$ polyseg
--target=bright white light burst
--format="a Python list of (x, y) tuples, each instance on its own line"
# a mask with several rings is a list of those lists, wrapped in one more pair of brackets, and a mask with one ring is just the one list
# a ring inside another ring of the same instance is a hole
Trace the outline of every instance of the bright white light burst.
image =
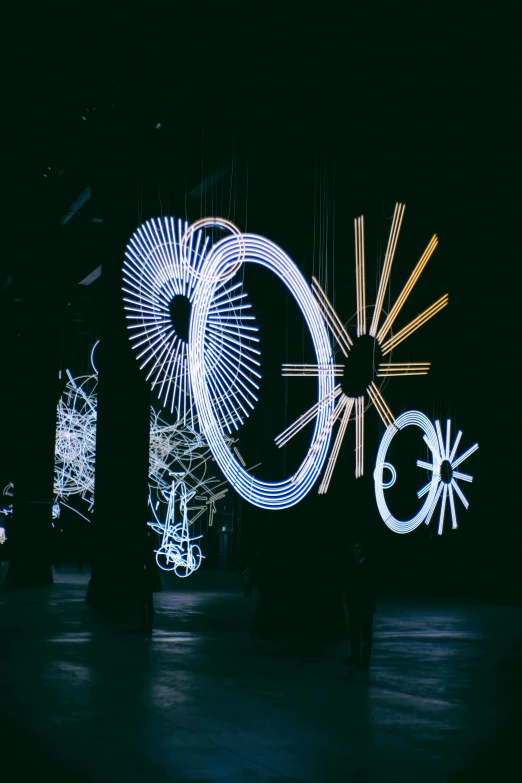
[[(191, 377), (188, 366), (190, 314), (197, 298), (209, 241), (201, 230), (196, 231), (174, 218), (159, 218), (149, 220), (138, 228), (127, 246), (123, 272), (124, 302), (132, 343), (140, 363), (163, 405), (194, 429), (195, 419)], [(214, 407), (220, 422), (230, 435), (248, 417), (258, 398), (260, 358), (258, 331), (241, 281), (231, 285), (226, 277), (215, 282), (204, 327), (205, 349), (204, 359), (206, 373)], [(229, 227), (228, 221), (220, 221), (219, 227)], [(182, 235), (188, 237), (181, 248), (180, 241)]]

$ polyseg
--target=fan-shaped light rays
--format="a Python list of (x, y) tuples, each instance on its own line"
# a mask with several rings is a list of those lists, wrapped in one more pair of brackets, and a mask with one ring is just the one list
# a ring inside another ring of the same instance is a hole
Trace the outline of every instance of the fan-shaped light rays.
[[(398, 203), (395, 207), (374, 309), (368, 334), (375, 338), (383, 356), (388, 354), (448, 304), (447, 293), (414, 319), (399, 332), (385, 341), (396, 319), (438, 244), (437, 235), (433, 236), (388, 315), (379, 329), (384, 299), (389, 283), (406, 205)], [(318, 281), (312, 278), (312, 289), (325, 321), (343, 356), (347, 361), (343, 364), (322, 365), (316, 364), (283, 364), (282, 375), (289, 377), (320, 377), (329, 373), (338, 378), (346, 378), (350, 371), (349, 354), (354, 342)], [(332, 428), (337, 420), (341, 420), (338, 434), (318, 492), (323, 493), (327, 491), (347, 425), (346, 412), (355, 409), (355, 474), (357, 478), (364, 474), (364, 423), (365, 395), (349, 396), (338, 386), (336, 388), (344, 413), (330, 418), (325, 426)], [(367, 335), (366, 312), (365, 251), (364, 220), (362, 216), (354, 220), (355, 250), (355, 272), (357, 311), (356, 339)], [(375, 378), (426, 375), (431, 366), (429, 362), (397, 362), (380, 362)], [(374, 406), (386, 427), (393, 425), (394, 416), (373, 378), (366, 387), (367, 400)], [(310, 409), (275, 439), (276, 445), (283, 446), (312, 419), (321, 402)]]
[[(127, 246), (123, 272), (123, 297), (131, 340), (142, 369), (146, 370), (148, 379), (165, 407), (176, 413), (178, 419), (193, 426), (195, 417), (188, 359), (189, 349), (187, 341), (180, 336), (173, 322), (172, 307), (181, 300), (188, 303), (188, 319), (196, 297), (208, 248), (208, 240), (200, 230), (189, 230), (188, 225), (170, 218), (151, 219), (138, 228)], [(221, 422), (230, 433), (243, 423), (257, 401), (260, 373), (257, 327), (241, 283), (230, 284), (226, 277), (216, 283), (205, 330), (205, 358), (211, 390)]]
[[(456, 452), (462, 436), (462, 431), (458, 432), (454, 442), (450, 450), (451, 420), (446, 421), (446, 437), (444, 442), (439, 421), (435, 422), (436, 439), (430, 442), (425, 436), (424, 438), (433, 454), (434, 460), (432, 465), (421, 460), (417, 460), (417, 466), (422, 467), (432, 472), (433, 476), (429, 483), (419, 490), (418, 497), (423, 496), (434, 481), (437, 486), (437, 491), (426, 520), (427, 525), (432, 517), (439, 500), (441, 499), (438, 528), (438, 533), (442, 534), (447, 503), (449, 499), (450, 514), (454, 530), (458, 525), (455, 507), (454, 496), (454, 491), (466, 509), (469, 504), (457, 481), (473, 482), (473, 477), (455, 469), (460, 465), (479, 448), (478, 443), (474, 444), (457, 457)], [(441, 466), (446, 462), (446, 477), (442, 476)]]

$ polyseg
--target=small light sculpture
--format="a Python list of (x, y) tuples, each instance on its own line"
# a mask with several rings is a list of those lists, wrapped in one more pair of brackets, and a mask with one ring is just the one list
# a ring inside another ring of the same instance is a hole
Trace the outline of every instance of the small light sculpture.
[[(154, 522), (149, 522), (150, 527), (162, 536), (159, 548), (155, 550), (157, 563), (163, 570), (174, 571), (176, 575), (183, 578), (188, 576), (200, 566), (204, 557), (198, 544), (192, 543), (203, 536), (191, 536), (189, 532), (188, 509), (188, 503), (195, 494), (195, 489), (189, 492), (184, 481), (180, 480), (173, 480), (169, 497), (167, 514), (165, 522), (156, 517)], [(181, 522), (176, 521), (176, 496), (179, 496), (179, 509), (181, 517)]]
[[(463, 433), (458, 431), (455, 441), (451, 445), (451, 420), (447, 419), (445, 439), (443, 438), (439, 420), (434, 426), (425, 415), (417, 411), (407, 411), (399, 416), (394, 423), (388, 427), (384, 434), (378, 451), (374, 473), (375, 490), (377, 505), (381, 516), (387, 526), (395, 532), (403, 534), (411, 532), (423, 522), (429, 525), (440, 499), (440, 507), (438, 533), (442, 534), (447, 503), (449, 502), (453, 530), (458, 526), (454, 497), (454, 492), (467, 510), (469, 504), (457, 481), (473, 482), (472, 476), (456, 469), (479, 448), (477, 442), (457, 457), (457, 450)], [(385, 500), (384, 490), (393, 486), (397, 477), (397, 472), (394, 466), (385, 460), (393, 437), (407, 426), (418, 426), (423, 432), (423, 439), (431, 451), (432, 462), (417, 460), (416, 465), (432, 472), (431, 480), (416, 493), (419, 498), (427, 495), (423, 505), (417, 514), (409, 520), (399, 520), (392, 515)], [(384, 480), (384, 470), (390, 472), (390, 479)]]

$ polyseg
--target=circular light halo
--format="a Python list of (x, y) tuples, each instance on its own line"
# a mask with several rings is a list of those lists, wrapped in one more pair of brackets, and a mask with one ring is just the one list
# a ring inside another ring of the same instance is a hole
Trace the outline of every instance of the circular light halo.
[(408, 426), (418, 426), (423, 432), (430, 443), (436, 442), (436, 432), (430, 420), (423, 413), (416, 411), (407, 411), (402, 414), (388, 427), (383, 436), (377, 455), (374, 476), (375, 492), (377, 505), (382, 518), (386, 525), (395, 532), (401, 534), (409, 533), (419, 526), (425, 519), (431, 507), (437, 488), (437, 472), (435, 460), (433, 456), (433, 469), (431, 483), (426, 500), (417, 514), (409, 520), (399, 520), (392, 515), (387, 505), (384, 495), (384, 489), (391, 485), (383, 480), (382, 474), (384, 467), (393, 468), (392, 464), (386, 461), (386, 456), (393, 437), (400, 431)]
[[(194, 277), (201, 280), (205, 273), (200, 269), (194, 269), (187, 257), (187, 250), (191, 237), (197, 231), (209, 227), (217, 227), (229, 231), (237, 240), (239, 251), (238, 257), (236, 261), (230, 264), (229, 268), (221, 272), (217, 280), (221, 282), (225, 282), (236, 274), (243, 264), (245, 257), (245, 246), (243, 235), (237, 226), (230, 221), (223, 218), (215, 217), (207, 217), (199, 220), (187, 227), (181, 239), (180, 246), (180, 256), (182, 264), (189, 266)], [(212, 246), (210, 255), (217, 254), (221, 251), (223, 243), (230, 237), (226, 237)]]
[(331, 434), (330, 428), (326, 437), (319, 437), (333, 410), (334, 375), (332, 350), (323, 317), (308, 284), (298, 268), (286, 253), (274, 243), (264, 237), (244, 233), (245, 262), (256, 263), (276, 274), (293, 296), (302, 312), (310, 332), (318, 364), (332, 365), (332, 371), (318, 377), (318, 400), (331, 396), (319, 410), (309, 451), (314, 457), (306, 459), (295, 475), (300, 474), (299, 482), (294, 482), (294, 476), (279, 482), (268, 482), (254, 478), (238, 461), (227, 443), (212, 406), (204, 360), (204, 343), (205, 325), (214, 290), (223, 273), (227, 271), (237, 251), (235, 238), (228, 237), (220, 241), (220, 253), (210, 252), (201, 270), (198, 294), (195, 298), (190, 324), (189, 359), (193, 385), (194, 400), (200, 425), (215, 459), (228, 481), (244, 499), (259, 507), (269, 509), (283, 509), (297, 504), (309, 491), (319, 476), (328, 452)]

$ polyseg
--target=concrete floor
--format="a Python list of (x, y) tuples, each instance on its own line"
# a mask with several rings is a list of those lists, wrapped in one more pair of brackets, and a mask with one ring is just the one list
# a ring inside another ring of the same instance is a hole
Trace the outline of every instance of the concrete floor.
[(257, 783), (373, 781), (462, 781), (501, 778), (515, 758), (520, 713), (522, 642), (522, 607), (446, 604), (385, 600), (376, 616), (373, 666), (369, 673), (342, 669), (338, 659), (347, 653), (345, 643), (329, 644), (261, 641), (249, 634), (254, 602), (242, 598), (240, 579), (228, 574), (203, 574), (183, 583), (182, 591), (165, 590), (157, 599), (156, 629), (150, 641), (131, 631), (134, 617), (121, 617), (117, 623), (102, 619), (84, 600), (88, 575), (60, 572), (53, 587), (36, 590), (11, 590), (0, 593), (0, 780), (4, 783), (29, 780), (82, 781)]

